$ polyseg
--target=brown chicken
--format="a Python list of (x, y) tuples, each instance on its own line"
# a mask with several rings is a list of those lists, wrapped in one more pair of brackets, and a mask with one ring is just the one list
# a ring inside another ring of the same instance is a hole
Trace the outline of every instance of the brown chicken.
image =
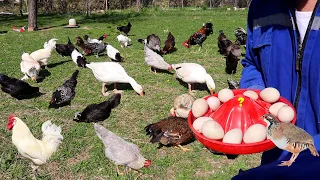
[(173, 35), (172, 36), (171, 32), (169, 32), (167, 39), (165, 42), (165, 44), (162, 51), (162, 54), (165, 54), (173, 52), (175, 49), (175, 39)]
[(159, 149), (163, 146), (177, 146), (179, 147), (184, 151), (190, 150), (181, 146), (182, 145), (192, 142), (194, 139), (194, 135), (191, 129), (189, 128), (187, 120), (183, 118), (179, 117), (169, 117), (161, 120), (155, 123), (149, 125), (145, 127), (146, 133), (147, 131), (146, 135), (150, 135), (152, 138), (149, 142), (154, 143), (159, 142)]
[(91, 43), (85, 44), (83, 40), (79, 35), (76, 39), (77, 43), (75, 44), (80, 47), (81, 47), (84, 52), (84, 55), (88, 56), (86, 55), (96, 54), (97, 58), (99, 54), (105, 52), (106, 50), (106, 48), (107, 44), (105, 43)]
[(197, 45), (198, 43), (199, 47), (200, 45), (199, 52), (202, 47), (203, 42), (208, 38), (206, 37), (213, 33), (213, 27), (212, 23), (208, 22), (206, 23), (204, 23), (201, 29), (193, 34), (194, 35), (191, 35), (189, 39), (183, 42), (183, 46), (190, 48), (191, 45)]
[(218, 50), (221, 55), (227, 55), (227, 51), (228, 47), (232, 45), (232, 41), (231, 41), (228, 39), (227, 38), (223, 31), (221, 29), (219, 32), (218, 42), (218, 46), (219, 50)]

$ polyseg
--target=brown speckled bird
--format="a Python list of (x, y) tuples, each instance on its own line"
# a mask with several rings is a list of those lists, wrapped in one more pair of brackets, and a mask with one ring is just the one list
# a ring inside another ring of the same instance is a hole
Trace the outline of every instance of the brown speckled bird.
[(146, 133), (152, 137), (153, 138), (149, 142), (154, 143), (159, 142), (159, 148), (163, 146), (177, 146), (179, 147), (184, 151), (190, 150), (181, 146), (182, 145), (192, 142), (194, 139), (194, 135), (191, 129), (189, 128), (187, 120), (183, 118), (179, 117), (169, 117), (161, 120), (155, 123), (149, 125), (145, 127)]
[(291, 166), (291, 165), (295, 160), (298, 156), (300, 152), (304, 150), (309, 148), (310, 151), (313, 156), (319, 156), (319, 155), (314, 145), (314, 141), (311, 135), (310, 136), (307, 132), (291, 123), (287, 123), (279, 122), (276, 117), (270, 114), (262, 115), (262, 119), (267, 123), (268, 130), (267, 134), (269, 139), (279, 148), (288, 151), (292, 153), (292, 155), (289, 161), (281, 161), (283, 162), (277, 166)]

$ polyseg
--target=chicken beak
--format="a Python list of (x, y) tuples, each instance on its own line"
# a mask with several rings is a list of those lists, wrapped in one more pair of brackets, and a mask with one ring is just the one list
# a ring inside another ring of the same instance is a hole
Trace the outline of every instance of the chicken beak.
[(33, 81), (36, 81), (36, 77), (32, 76), (34, 77), (31, 77), (32, 82)]
[(144, 96), (145, 94), (145, 92), (143, 92), (139, 93), (140, 96)]
[(174, 108), (171, 108), (170, 111), (170, 116), (175, 117), (176, 115)]
[(210, 94), (213, 95), (215, 93), (214, 89), (212, 90), (210, 90)]

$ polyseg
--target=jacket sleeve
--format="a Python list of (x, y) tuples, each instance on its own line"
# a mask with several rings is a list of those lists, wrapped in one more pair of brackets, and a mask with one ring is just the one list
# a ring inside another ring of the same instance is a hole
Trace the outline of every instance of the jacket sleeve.
[(247, 27), (248, 34), (247, 35), (246, 50), (246, 54), (245, 58), (241, 61), (242, 66), (243, 64), (242, 76), (240, 82), (240, 88), (261, 89), (265, 88), (265, 84), (263, 80), (261, 72), (257, 64), (259, 59), (258, 51), (253, 48), (253, 21), (255, 12), (254, 12), (256, 8), (255, 7), (257, 3), (257, 1), (252, 1), (251, 5), (250, 6), (248, 14)]

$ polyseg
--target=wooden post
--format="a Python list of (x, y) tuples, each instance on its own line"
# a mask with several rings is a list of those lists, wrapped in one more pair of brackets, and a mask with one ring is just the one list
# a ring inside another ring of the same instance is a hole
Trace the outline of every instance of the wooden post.
[(38, 26), (37, 28), (37, 0), (28, 0), (28, 11), (29, 9), (28, 14), (28, 31), (33, 31), (37, 30)]

